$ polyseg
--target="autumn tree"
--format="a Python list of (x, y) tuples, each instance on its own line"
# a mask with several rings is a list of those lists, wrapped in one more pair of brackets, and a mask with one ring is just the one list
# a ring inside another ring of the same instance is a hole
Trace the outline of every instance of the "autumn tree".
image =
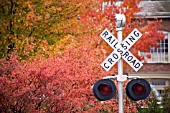
[(22, 58), (26, 58), (30, 56), (33, 56), (37, 54), (42, 54), (46, 55), (47, 54), (52, 53), (58, 49), (56, 43), (60, 41), (61, 39), (68, 40), (71, 36), (71, 38), (79, 34), (77, 33), (79, 32), (75, 32), (75, 28), (79, 29), (78, 28), (77, 20), (78, 15), (82, 14), (83, 11), (86, 11), (87, 7), (91, 5), (90, 4), (89, 1), (75, 0), (71, 1), (67, 0), (47, 0), (49, 1), (43, 0), (1, 0), (0, 3), (0, 32), (1, 30), (0, 37), (0, 58), (2, 58), (8, 56), (13, 51), (17, 51), (17, 52)]

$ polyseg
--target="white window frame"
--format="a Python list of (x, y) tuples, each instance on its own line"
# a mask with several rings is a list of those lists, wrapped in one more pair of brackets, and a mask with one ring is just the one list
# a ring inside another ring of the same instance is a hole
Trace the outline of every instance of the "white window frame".
[[(164, 38), (167, 38), (168, 40), (168, 52), (169, 53), (165, 54), (167, 52), (160, 53), (160, 51), (159, 53), (157, 48), (157, 51), (158, 52), (150, 52), (152, 51), (148, 52), (139, 52), (140, 57), (141, 56), (144, 56), (145, 57), (145, 61), (148, 63), (170, 63), (170, 32), (164, 31), (160, 31), (162, 32), (166, 35), (168, 36)], [(151, 54), (151, 58), (149, 60), (146, 56), (147, 54)], [(152, 58), (152, 56), (156, 58), (157, 59)]]

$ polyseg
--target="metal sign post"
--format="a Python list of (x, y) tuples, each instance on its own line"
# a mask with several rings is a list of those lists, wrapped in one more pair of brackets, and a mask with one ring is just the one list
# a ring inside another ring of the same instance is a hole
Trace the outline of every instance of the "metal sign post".
[[(119, 103), (118, 101), (119, 105), (118, 104), (119, 107), (119, 113), (123, 113), (124, 112), (123, 107), (123, 81), (122, 81), (117, 78), (118, 84), (118, 93)], [(118, 76), (119, 74), (120, 78), (124, 78), (122, 77), (123, 75), (123, 61), (121, 57), (118, 62)], [(121, 44), (122, 40), (122, 28), (118, 28), (117, 30), (116, 28), (117, 32), (118, 40), (119, 40)]]
[[(118, 94), (119, 102), (118, 100), (119, 113), (124, 113), (123, 102), (123, 80), (124, 82), (127, 78), (128, 77), (124, 77), (123, 74), (123, 62), (122, 57), (121, 57), (118, 62), (118, 74), (119, 76), (117, 77), (118, 85)], [(123, 28), (125, 25), (126, 19), (124, 15), (119, 14), (115, 16), (116, 26), (120, 28), (118, 28), (116, 29), (117, 33), (117, 36), (120, 43), (122, 43), (122, 32)]]

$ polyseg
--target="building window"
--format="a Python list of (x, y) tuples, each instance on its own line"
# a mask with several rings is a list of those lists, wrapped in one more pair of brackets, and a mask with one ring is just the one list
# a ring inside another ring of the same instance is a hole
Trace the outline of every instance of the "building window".
[(154, 80), (150, 83), (153, 85), (160, 85), (161, 87), (161, 85), (165, 86), (166, 85), (166, 81), (164, 80)]
[(158, 90), (158, 92), (162, 95), (163, 95), (165, 91), (163, 90)]
[[(158, 48), (154, 47), (150, 47), (151, 49), (147, 52), (140, 52), (140, 55), (145, 57), (145, 58), (148, 64), (149, 63), (170, 63), (170, 49), (167, 48), (170, 48), (170, 33), (168, 32), (162, 32), (166, 35), (165, 36), (164, 40), (161, 40), (157, 43), (159, 43), (159, 47)], [(147, 54), (151, 54), (151, 58), (147, 59), (146, 56)]]

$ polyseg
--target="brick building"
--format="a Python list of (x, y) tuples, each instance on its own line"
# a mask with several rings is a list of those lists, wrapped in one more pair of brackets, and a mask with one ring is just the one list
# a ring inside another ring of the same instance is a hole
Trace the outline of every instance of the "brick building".
[(138, 53), (142, 56), (144, 56), (148, 53), (152, 54), (151, 55), (151, 59), (147, 59), (147, 63), (144, 63), (144, 65), (137, 73), (130, 70), (128, 70), (129, 75), (134, 75), (139, 76), (143, 78), (145, 78), (151, 83), (149, 84), (155, 85), (159, 92), (162, 93), (163, 93), (164, 87), (170, 85), (170, 1), (166, 1), (160, 0), (162, 1), (143, 1), (138, 5), (143, 8), (142, 9), (137, 15), (140, 19), (140, 17), (144, 17), (147, 20), (152, 20), (153, 18), (157, 18), (162, 20), (161, 27), (159, 30), (165, 34), (165, 36), (164, 40), (159, 41), (159, 47), (157, 48), (151, 47), (150, 51), (149, 51), (146, 53), (139, 52), (141, 53)]

